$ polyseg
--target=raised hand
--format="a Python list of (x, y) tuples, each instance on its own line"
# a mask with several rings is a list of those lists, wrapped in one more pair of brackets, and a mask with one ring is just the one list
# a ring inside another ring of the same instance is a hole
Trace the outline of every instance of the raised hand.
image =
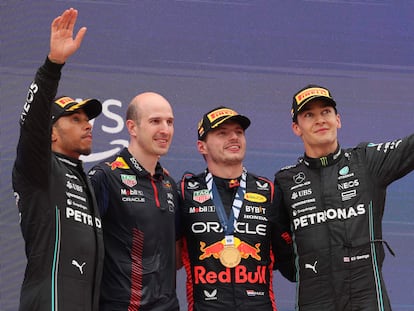
[(50, 47), (50, 51), (48, 56), (51, 61), (55, 63), (61, 64), (65, 63), (68, 58), (78, 50), (81, 44), (87, 29), (83, 26), (77, 33), (75, 38), (73, 38), (73, 33), (78, 14), (78, 10), (71, 8), (66, 10), (59, 16), (54, 19), (51, 25)]

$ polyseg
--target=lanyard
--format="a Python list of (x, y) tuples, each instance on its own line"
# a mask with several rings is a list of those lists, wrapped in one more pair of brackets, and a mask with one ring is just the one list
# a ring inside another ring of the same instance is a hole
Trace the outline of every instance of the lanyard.
[(233, 201), (232, 208), (229, 217), (227, 217), (225, 210), (216, 185), (214, 183), (212, 174), (209, 172), (205, 178), (208, 190), (210, 194), (212, 200), (216, 208), (216, 212), (226, 235), (232, 235), (234, 231), (234, 227), (239, 215), (243, 200), (246, 190), (246, 171), (243, 167), (242, 177), (241, 175), (240, 185), (237, 190), (235, 197)]

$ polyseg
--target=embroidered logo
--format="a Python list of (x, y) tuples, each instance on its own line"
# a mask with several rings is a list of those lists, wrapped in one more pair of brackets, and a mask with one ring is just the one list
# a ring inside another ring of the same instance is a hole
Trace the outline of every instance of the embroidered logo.
[(133, 175), (121, 174), (121, 179), (122, 183), (132, 188), (133, 187), (137, 184), (137, 180), (135, 175)]
[(210, 194), (208, 189), (202, 189), (204, 190), (194, 191), (193, 194), (193, 200), (200, 203), (203, 203), (210, 199)]

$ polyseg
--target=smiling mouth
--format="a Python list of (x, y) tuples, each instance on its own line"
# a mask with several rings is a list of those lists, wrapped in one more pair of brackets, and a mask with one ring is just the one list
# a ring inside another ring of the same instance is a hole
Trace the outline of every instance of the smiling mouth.
[(168, 144), (168, 140), (166, 139), (156, 139), (156, 142), (159, 144), (164, 145)]
[(225, 148), (228, 150), (233, 151), (238, 151), (242, 148), (238, 145), (232, 145)]
[(320, 129), (319, 129), (314, 132), (316, 133), (320, 133), (328, 131), (330, 129), (324, 128)]

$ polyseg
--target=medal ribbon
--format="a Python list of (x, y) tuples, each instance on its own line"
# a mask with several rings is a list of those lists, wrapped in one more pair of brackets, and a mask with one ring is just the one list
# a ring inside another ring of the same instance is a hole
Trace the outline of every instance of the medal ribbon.
[(212, 174), (209, 172), (206, 176), (205, 180), (206, 180), (207, 187), (214, 205), (215, 205), (217, 214), (226, 236), (228, 235), (232, 235), (234, 231), (234, 227), (239, 215), (243, 200), (246, 190), (246, 169), (244, 168), (241, 176), (240, 185), (237, 190), (235, 197), (233, 201), (232, 208), (229, 217), (227, 217), (225, 210), (216, 185), (214, 183)]

